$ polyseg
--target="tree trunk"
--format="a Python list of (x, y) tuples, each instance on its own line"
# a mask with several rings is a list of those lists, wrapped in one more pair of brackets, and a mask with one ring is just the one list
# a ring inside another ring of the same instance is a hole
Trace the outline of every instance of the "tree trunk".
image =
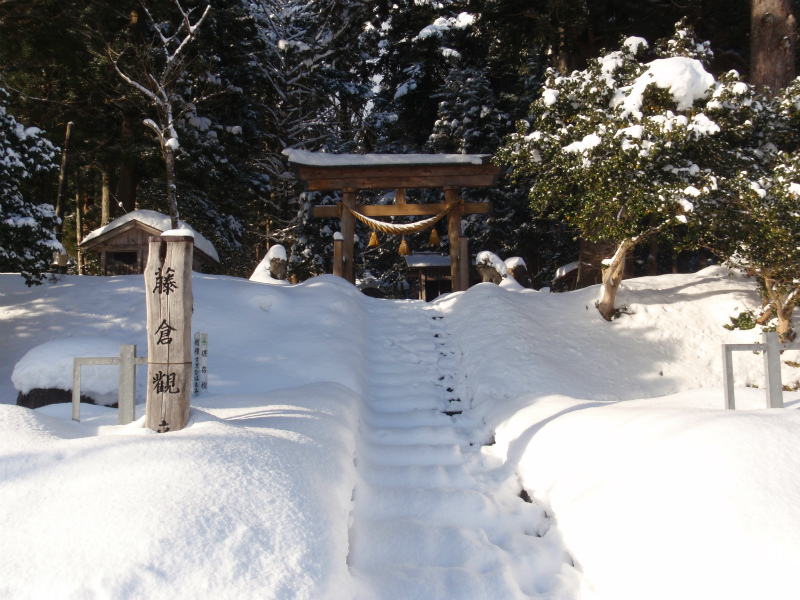
[[(123, 156), (120, 162), (118, 179), (117, 184), (117, 199), (122, 205), (124, 212), (127, 213), (135, 210), (136, 188), (136, 169), (135, 160), (129, 156)], [(131, 120), (123, 119), (121, 139), (124, 145), (129, 146), (131, 143), (132, 133)]]
[(751, 51), (750, 82), (761, 92), (767, 86), (771, 91), (774, 96), (794, 78), (794, 63), (796, 32), (796, 22), (792, 13), (790, 0), (751, 0)]
[(777, 311), (778, 315), (778, 322), (777, 331), (780, 337), (780, 342), (789, 342), (794, 339), (795, 335), (792, 325), (792, 314), (794, 307), (793, 303), (782, 307)]
[(165, 144), (162, 147), (166, 163), (167, 185), (167, 198), (171, 221), (171, 225), (172, 229), (179, 229), (179, 216), (177, 203), (175, 174), (174, 153), (172, 148)]
[(788, 342), (794, 340), (795, 334), (792, 325), (792, 315), (796, 300), (796, 293), (793, 291), (786, 295), (781, 294), (775, 282), (768, 278), (764, 279), (765, 288), (770, 300), (773, 314), (778, 317), (777, 331), (780, 337), (781, 342)]
[(77, 169), (75, 181), (76, 190), (75, 199), (75, 224), (76, 238), (77, 260), (77, 271), (78, 275), (83, 275), (84, 268), (83, 259), (83, 254), (80, 245), (83, 238), (83, 217), (82, 194), (82, 189), (81, 172)]
[(114, 167), (113, 163), (109, 162), (105, 162), (101, 168), (102, 187), (101, 206), (101, 225), (105, 225), (109, 223), (112, 217), (112, 199), (111, 190), (112, 184), (111, 180)]
[(611, 263), (607, 267), (603, 269), (603, 276), (602, 280), (603, 294), (602, 298), (597, 305), (598, 310), (605, 320), (611, 321), (614, 315), (615, 311), (614, 305), (617, 292), (623, 278), (626, 259), (629, 250), (632, 246), (631, 239), (626, 239), (620, 245), (611, 259)]
[(58, 183), (58, 187), (55, 211), (59, 221), (55, 227), (56, 236), (60, 242), (62, 238), (63, 222), (65, 210), (65, 202), (67, 182), (68, 154), (68, 150), (73, 122), (71, 121), (67, 123), (64, 146), (62, 150), (62, 160)]

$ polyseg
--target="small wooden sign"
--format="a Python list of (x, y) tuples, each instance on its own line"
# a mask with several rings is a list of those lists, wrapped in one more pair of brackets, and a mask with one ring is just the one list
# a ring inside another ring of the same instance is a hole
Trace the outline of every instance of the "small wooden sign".
[(192, 236), (159, 236), (150, 238), (148, 259), (145, 274), (147, 313), (148, 355), (148, 382), (145, 425), (160, 433), (181, 430), (188, 423), (192, 388), (191, 331), (191, 319), (193, 307), (192, 280), (193, 242)]
[(194, 335), (193, 357), (194, 363), (193, 386), (193, 396), (207, 391), (208, 387), (208, 334), (203, 332), (199, 332)]

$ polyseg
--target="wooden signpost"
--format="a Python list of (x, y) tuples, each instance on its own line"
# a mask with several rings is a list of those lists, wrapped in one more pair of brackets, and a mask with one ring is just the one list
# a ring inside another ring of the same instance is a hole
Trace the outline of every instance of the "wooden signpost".
[(192, 385), (192, 364), (191, 319), (193, 307), (192, 282), (193, 240), (192, 236), (158, 236), (150, 238), (148, 261), (145, 271), (148, 347), (148, 382), (145, 426), (160, 433), (181, 430), (188, 423)]

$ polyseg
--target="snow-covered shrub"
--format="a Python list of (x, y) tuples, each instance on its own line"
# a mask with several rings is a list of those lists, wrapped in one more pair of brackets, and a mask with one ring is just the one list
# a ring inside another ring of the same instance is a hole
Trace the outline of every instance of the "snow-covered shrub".
[[(533, 176), (534, 183), (530, 191), (531, 206), (539, 214), (552, 214), (571, 225), (588, 241), (613, 241), (616, 252), (604, 261), (603, 296), (597, 307), (606, 320), (614, 315), (614, 298), (622, 277), (627, 250), (651, 236), (670, 236), (692, 224), (696, 205), (712, 201), (717, 187), (715, 150), (722, 138), (720, 125), (709, 117), (706, 110), (718, 84), (698, 58), (707, 58), (707, 45), (696, 42), (691, 31), (680, 22), (674, 38), (658, 45), (659, 54), (648, 54), (648, 43), (641, 38), (626, 38), (619, 50), (589, 61), (588, 68), (565, 76), (550, 69), (541, 96), (532, 104), (530, 120), (519, 122), (517, 134), (511, 135), (498, 153), (497, 161), (514, 166), (514, 176)], [(716, 111), (733, 110), (715, 103)]]
[(0, 272), (20, 272), (28, 285), (41, 282), (44, 273), (48, 269), (54, 250), (62, 249), (53, 232), (57, 221), (52, 204), (34, 204), (28, 193), (33, 179), (38, 174), (56, 169), (56, 148), (42, 136), (42, 131), (35, 127), (26, 127), (7, 111), (8, 92), (0, 86)]

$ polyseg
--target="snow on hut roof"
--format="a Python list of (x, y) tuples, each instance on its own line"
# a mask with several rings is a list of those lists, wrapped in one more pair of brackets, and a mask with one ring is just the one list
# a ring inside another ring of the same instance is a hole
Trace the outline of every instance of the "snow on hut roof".
[(450, 267), (450, 256), (436, 253), (414, 253), (405, 257), (406, 264), (409, 268), (432, 267)]
[(283, 153), (291, 163), (317, 167), (358, 167), (381, 166), (402, 166), (444, 164), (463, 164), (480, 165), (487, 164), (492, 155), (484, 154), (469, 155), (465, 154), (369, 154), (365, 155), (353, 154), (337, 154), (318, 152), (312, 152), (296, 149), (284, 149)]
[[(100, 236), (133, 221), (149, 226), (163, 232), (171, 230), (171, 220), (169, 216), (156, 211), (143, 209), (130, 212), (91, 232), (85, 237), (81, 243), (83, 245)], [(219, 256), (212, 243), (184, 221), (179, 220), (180, 229), (188, 229), (194, 238), (195, 247), (212, 259), (219, 263)]]

